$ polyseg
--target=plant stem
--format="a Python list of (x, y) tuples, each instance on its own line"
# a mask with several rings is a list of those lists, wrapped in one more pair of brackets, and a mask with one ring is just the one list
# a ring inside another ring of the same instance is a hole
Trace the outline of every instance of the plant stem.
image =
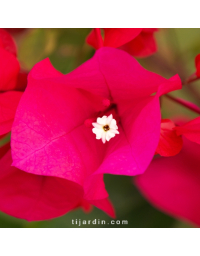
[(186, 81), (181, 84), (183, 85), (187, 85), (200, 79), (200, 77), (194, 77), (192, 78), (193, 75), (189, 77), (190, 78), (186, 80)]
[(170, 95), (163, 95), (165, 96), (178, 104), (179, 104), (189, 109), (194, 112), (198, 113), (200, 116), (200, 108), (199, 108), (193, 104), (190, 103), (184, 100), (177, 98), (174, 97)]

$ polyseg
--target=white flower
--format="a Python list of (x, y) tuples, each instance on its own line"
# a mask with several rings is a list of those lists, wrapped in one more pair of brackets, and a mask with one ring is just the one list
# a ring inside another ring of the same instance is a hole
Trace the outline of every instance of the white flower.
[(118, 127), (116, 124), (116, 120), (114, 119), (113, 118), (112, 114), (107, 117), (108, 116), (103, 116), (102, 118), (98, 117), (96, 123), (92, 123), (92, 124), (95, 128), (92, 129), (92, 132), (96, 134), (96, 139), (102, 139), (102, 142), (105, 143), (107, 139), (107, 141), (108, 141), (116, 135), (114, 134), (119, 134)]

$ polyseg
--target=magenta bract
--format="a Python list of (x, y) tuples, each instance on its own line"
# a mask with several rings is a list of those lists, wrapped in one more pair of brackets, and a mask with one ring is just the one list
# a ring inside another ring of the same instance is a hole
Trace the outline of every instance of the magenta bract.
[[(104, 173), (127, 175), (141, 174), (145, 171), (153, 157), (158, 143), (160, 134), (160, 115), (159, 96), (164, 93), (181, 88), (180, 78), (176, 76), (168, 80), (141, 67), (137, 61), (123, 51), (106, 47), (97, 51), (95, 56), (69, 74), (64, 75), (55, 70), (47, 58), (34, 66), (28, 77), (28, 86), (22, 97), (18, 106), (12, 130), (11, 139), (13, 166), (28, 173), (39, 175), (61, 178), (77, 184), (84, 189), (84, 200), (92, 202), (96, 200), (104, 200), (108, 195), (104, 187), (103, 178)], [(92, 131), (92, 123), (97, 117), (112, 114), (119, 128), (119, 134), (104, 144), (96, 138)], [(156, 91), (156, 95), (150, 96)]]
[[(112, 217), (116, 217), (111, 204), (108, 199), (92, 200), (85, 201), (84, 196), (84, 191), (83, 187), (74, 182), (64, 179), (48, 176), (30, 174), (11, 166), (12, 160), (10, 150), (7, 149), (7, 154), (4, 149), (4, 155), (0, 160), (1, 171), (0, 174), (0, 210), (8, 214), (18, 218), (22, 218), (31, 221), (50, 219), (60, 216), (72, 210), (82, 206), (83, 200), (88, 204), (92, 204), (103, 210)], [(103, 182), (102, 177), (98, 176), (96, 180), (99, 179), (99, 183)], [(88, 189), (90, 186), (89, 181), (88, 183)]]
[(143, 175), (137, 176), (134, 180), (137, 186), (144, 196), (154, 205), (163, 211), (171, 215), (191, 222), (196, 224), (196, 225), (200, 226), (200, 217), (199, 219), (200, 211), (199, 205), (200, 195), (200, 183), (199, 160), (199, 154), (200, 146), (197, 144), (186, 139), (184, 139), (183, 149), (181, 151), (178, 155), (168, 158), (163, 157), (158, 159), (153, 160), (149, 167)]
[(102, 47), (109, 47), (118, 48), (123, 50), (136, 57), (146, 57), (156, 52), (157, 50), (156, 42), (154, 38), (154, 34), (157, 30), (158, 29), (150, 28), (104, 28), (103, 30), (104, 34), (104, 38), (102, 37), (101, 30), (100, 28), (94, 28), (87, 37), (86, 42), (90, 45), (96, 49), (98, 49)]

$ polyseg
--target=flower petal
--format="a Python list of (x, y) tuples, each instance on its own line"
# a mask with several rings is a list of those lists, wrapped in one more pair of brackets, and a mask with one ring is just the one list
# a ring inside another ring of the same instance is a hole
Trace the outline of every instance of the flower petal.
[(183, 135), (188, 139), (199, 144), (200, 144), (200, 117), (198, 117), (188, 122), (181, 126), (179, 126), (175, 128), (178, 135)]
[(181, 137), (177, 135), (175, 128), (175, 125), (171, 120), (167, 119), (163, 119), (161, 122), (161, 127), (160, 138), (158, 146), (156, 150), (156, 153), (160, 154), (162, 156), (173, 156), (179, 153), (182, 148), (183, 142)]
[(96, 49), (98, 49), (102, 47), (103, 47), (103, 40), (101, 34), (100, 28), (96, 28), (92, 29), (92, 30), (86, 39), (86, 42), (90, 45)]
[(107, 123), (110, 127), (111, 123), (115, 123), (116, 125), (116, 121), (117, 120), (113, 119), (113, 115), (111, 113), (107, 118)]
[(137, 57), (146, 57), (156, 52), (157, 50), (156, 41), (154, 38), (153, 32), (146, 32), (144, 29), (137, 37), (132, 40), (121, 47), (119, 48), (126, 51), (130, 54)]
[(105, 48), (105, 47), (98, 50), (95, 55), (90, 61), (98, 59), (100, 72), (104, 78), (104, 83), (106, 83), (107, 88), (113, 101), (117, 104), (123, 102), (122, 104), (125, 104), (125, 101), (132, 100), (137, 100), (141, 97), (150, 96), (152, 93), (157, 92), (159, 87), (159, 95), (170, 92), (174, 90), (181, 89), (181, 81), (178, 75), (175, 76), (168, 80), (152, 72), (146, 70), (133, 58), (128, 54), (123, 51), (111, 48)]

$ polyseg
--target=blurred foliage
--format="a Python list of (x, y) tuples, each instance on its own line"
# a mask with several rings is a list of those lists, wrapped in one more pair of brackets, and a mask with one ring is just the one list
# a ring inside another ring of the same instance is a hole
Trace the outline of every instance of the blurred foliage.
[[(18, 57), (23, 68), (29, 70), (39, 61), (45, 58), (49, 57), (54, 67), (65, 74), (71, 71), (94, 55), (94, 50), (85, 43), (85, 39), (91, 29), (79, 29), (25, 29), (22, 33), (14, 35), (18, 46)], [(156, 34), (158, 48), (158, 52), (152, 56), (142, 59), (138, 59), (142, 66), (167, 78), (178, 73), (184, 82), (188, 76), (195, 72), (194, 59), (197, 54), (200, 53), (200, 29), (160, 29)], [(147, 227), (161, 227), (165, 228), (170, 227), (182, 228), (183, 227), (192, 227), (191, 225), (166, 215), (153, 207), (144, 199), (133, 184), (133, 178), (124, 176), (105, 175), (105, 184), (111, 200), (116, 210), (117, 220), (128, 220), (128, 225), (112, 225), (112, 227), (117, 227), (121, 228), (128, 227), (142, 228)], [(4, 228), (9, 227), (19, 228), (24, 227), (39, 228), (44, 227), (48, 228), (79, 227), (72, 224), (72, 219), (76, 220), (105, 220), (107, 224), (111, 219), (103, 212), (95, 207), (91, 212), (87, 214), (80, 210), (73, 211), (61, 217), (49, 221), (31, 222), (14, 218), (3, 213), (0, 213), (0, 227)], [(176, 118), (177, 116), (188, 117), (190, 120), (198, 115), (176, 104), (163, 96), (161, 100), (162, 114), (162, 118)], [(171, 93), (173, 95), (188, 100), (200, 106), (200, 80), (191, 85), (183, 86), (183, 90)], [(81, 225), (81, 227), (111, 227), (111, 225), (100, 225)], [(9, 140), (9, 134), (6, 139)]]
[(23, 37), (22, 35), (18, 42), (19, 46), (19, 52), (18, 54), (20, 62), (22, 63), (24, 68), (30, 69), (39, 61), (45, 58), (49, 57), (54, 67), (63, 73), (67, 73), (71, 71), (84, 62), (92, 56), (94, 51), (90, 47), (85, 44), (85, 39), (90, 30), (91, 29), (30, 29), (24, 32)]

